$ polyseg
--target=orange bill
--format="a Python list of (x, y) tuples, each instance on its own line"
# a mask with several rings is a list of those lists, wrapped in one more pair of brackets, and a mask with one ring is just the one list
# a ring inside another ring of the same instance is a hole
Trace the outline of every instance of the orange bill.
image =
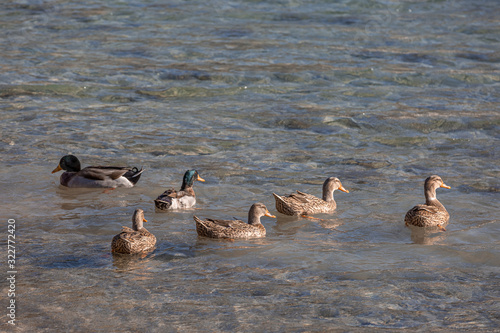
[(147, 222), (148, 221), (144, 218), (143, 217), (143, 222)]
[(63, 170), (59, 164), (52, 172), (53, 173)]
[(276, 216), (272, 215), (267, 209), (265, 215), (265, 216), (273, 218), (276, 218)]
[(445, 184), (444, 183), (444, 182), (439, 186), (443, 188), (451, 189), (451, 187)]
[(195, 180), (199, 181), (204, 182), (206, 181), (198, 175), (197, 174), (197, 179)]
[(339, 186), (339, 190), (340, 190), (344, 192), (348, 193), (350, 192), (341, 185)]

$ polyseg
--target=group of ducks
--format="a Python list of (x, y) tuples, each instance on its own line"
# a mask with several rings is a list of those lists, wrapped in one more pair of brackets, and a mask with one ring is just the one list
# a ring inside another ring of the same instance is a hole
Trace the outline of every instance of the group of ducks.
[[(90, 166), (82, 169), (78, 158), (72, 155), (63, 156), (58, 165), (51, 173), (66, 170), (60, 177), (61, 185), (74, 188), (100, 188), (133, 187), (139, 180), (144, 169), (107, 166)], [(264, 216), (275, 218), (262, 203), (255, 203), (250, 208), (248, 215), (248, 223), (235, 219), (231, 220), (201, 219), (194, 215), (197, 233), (201, 236), (213, 238), (233, 239), (240, 238), (257, 238), (266, 236), (266, 230), (259, 219)], [(339, 179), (335, 177), (329, 177), (324, 181), (322, 198), (299, 191), (289, 195), (283, 196), (273, 193), (277, 211), (286, 215), (312, 218), (311, 215), (333, 212), (336, 208), (333, 192), (337, 190), (349, 193), (342, 185)], [(436, 189), (440, 187), (450, 189), (438, 175), (432, 175), (425, 180), (424, 189), (426, 203), (412, 208), (405, 215), (405, 224), (420, 227), (436, 227), (445, 232), (444, 225), (449, 221), (449, 214), (443, 205), (437, 200)], [(153, 250), (156, 244), (156, 237), (142, 225), (146, 221), (143, 209), (136, 209), (133, 215), (132, 228), (124, 227), (121, 232), (113, 238), (111, 248), (113, 253), (133, 254), (146, 253)], [(172, 189), (167, 190), (155, 199), (155, 205), (158, 210), (163, 211), (174, 209), (184, 209), (193, 207), (196, 202), (196, 196), (193, 189), (194, 181), (205, 181), (196, 170), (189, 170), (184, 174), (182, 186), (179, 191)]]

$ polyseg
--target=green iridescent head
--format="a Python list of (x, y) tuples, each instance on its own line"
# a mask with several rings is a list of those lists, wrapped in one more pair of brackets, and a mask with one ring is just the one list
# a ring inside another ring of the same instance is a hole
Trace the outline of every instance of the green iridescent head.
[(183, 189), (187, 187), (192, 187), (195, 180), (204, 182), (205, 180), (199, 176), (199, 175), (197, 171), (193, 169), (194, 170), (187, 170), (185, 174), (184, 173), (182, 188)]
[(70, 172), (77, 172), (81, 170), (81, 167), (80, 162), (76, 156), (72, 155), (66, 155), (61, 158), (61, 159), (58, 166), (52, 171), (52, 173), (59, 172), (57, 171), (64, 170)]

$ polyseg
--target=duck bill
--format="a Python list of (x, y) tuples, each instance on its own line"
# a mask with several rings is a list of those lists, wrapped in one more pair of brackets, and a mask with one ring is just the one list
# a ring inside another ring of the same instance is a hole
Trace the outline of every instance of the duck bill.
[(144, 218), (143, 217), (143, 222), (147, 222), (148, 221)]
[(338, 189), (341, 191), (346, 192), (344, 193), (348, 193), (350, 192), (346, 189), (341, 185), (340, 185)]
[(271, 212), (267, 211), (266, 210), (265, 216), (273, 218), (276, 218), (276, 216), (275, 216), (269, 213)]
[(205, 180), (198, 175), (197, 176), (196, 180), (198, 181), (205, 182)]
[(440, 185), (440, 187), (448, 189), (451, 189), (451, 187), (443, 183)]
[(63, 170), (59, 164), (51, 173), (55, 173), (59, 171)]

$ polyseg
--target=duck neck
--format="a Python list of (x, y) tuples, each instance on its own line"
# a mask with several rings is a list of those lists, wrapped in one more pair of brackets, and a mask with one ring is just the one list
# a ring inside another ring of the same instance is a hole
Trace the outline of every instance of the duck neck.
[(426, 205), (434, 206), (438, 206), (441, 205), (439, 201), (437, 199), (436, 193), (436, 189), (432, 188), (429, 188), (425, 190)]
[(184, 186), (184, 183), (183, 186), (180, 191), (182, 191), (188, 194), (189, 195), (194, 197), (195, 195), (195, 193), (192, 186)]
[(188, 190), (190, 187), (192, 191), (192, 189), (194, 182), (194, 178), (193, 171), (191, 171), (187, 170), (183, 178), (182, 186), (181, 187), (181, 191), (188, 191)]
[(333, 192), (335, 191), (330, 191), (326, 189), (323, 189), (323, 194), (322, 199), (327, 202), (335, 202), (334, 199)]
[(72, 172), (66, 171), (61, 174), (60, 179), (61, 184), (66, 184), (72, 179), (75, 174), (75, 172)]
[(192, 188), (192, 184), (190, 185), (188, 185), (184, 180), (181, 186), (181, 190), (180, 188), (181, 191), (186, 191), (186, 189), (191, 188)]
[(252, 225), (256, 225), (261, 224), (260, 218), (259, 214), (258, 216), (254, 210), (250, 210), (248, 216), (248, 224)]
[(141, 217), (141, 219), (137, 218), (136, 217), (133, 221), (132, 228), (134, 231), (138, 231), (143, 228), (143, 221)]

